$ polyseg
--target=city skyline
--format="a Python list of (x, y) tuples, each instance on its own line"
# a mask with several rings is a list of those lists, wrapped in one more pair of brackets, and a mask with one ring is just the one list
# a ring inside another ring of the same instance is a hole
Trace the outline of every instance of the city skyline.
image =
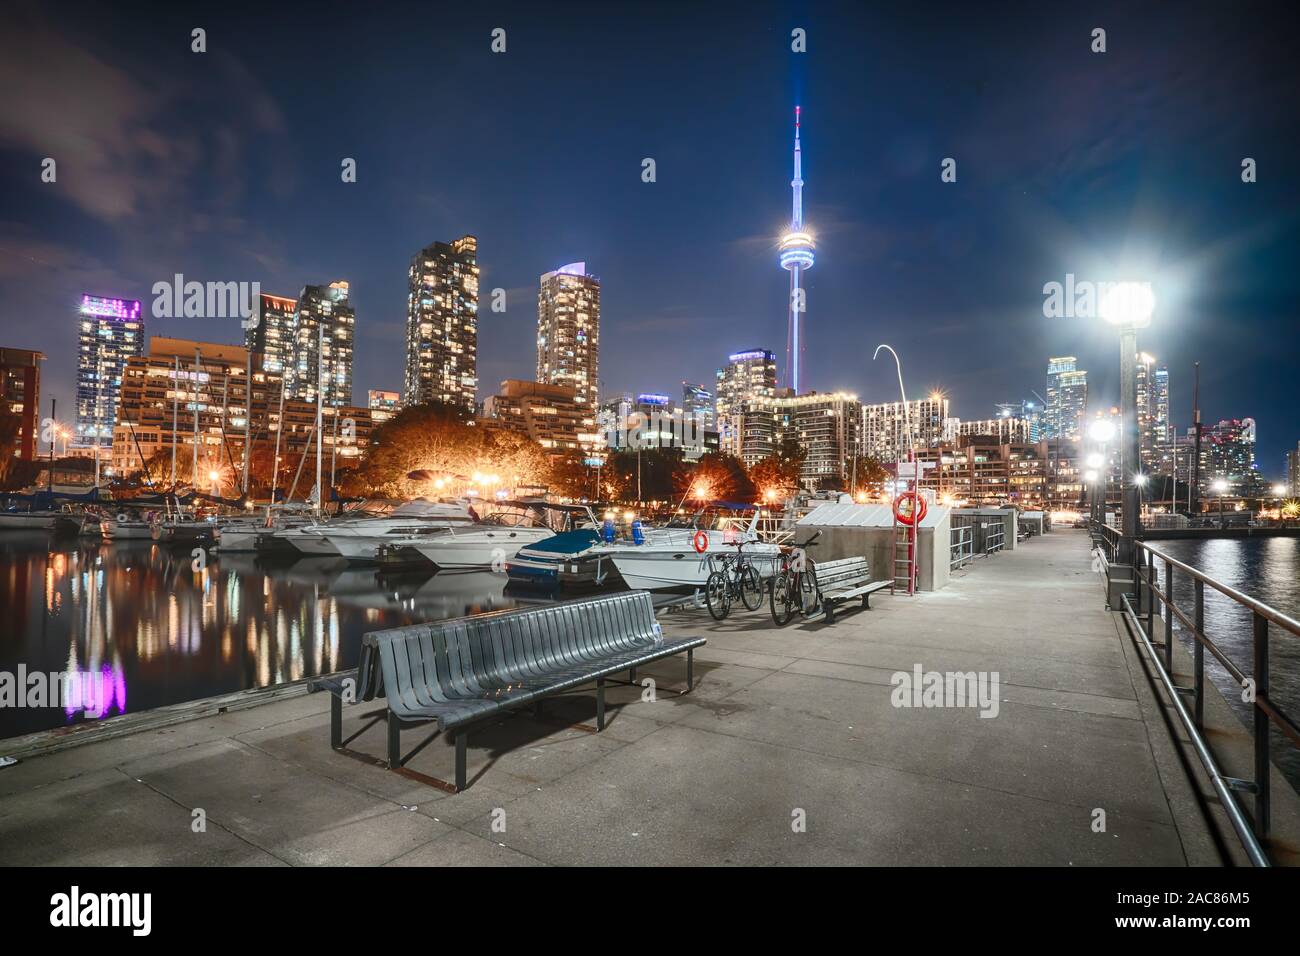
[[(194, 61), (180, 14), (160, 12), (157, 25), (133, 38), (92, 13), (78, 29), (58, 28), (28, 8), (11, 34), (26, 41), (11, 59), (31, 73), (19, 86), (51, 116), (0, 128), (6, 179), (20, 188), (0, 238), (0, 343), (46, 353), (41, 392), (71, 409), (74, 381), (69, 305), (85, 292), (150, 302), (151, 283), (180, 272), (210, 281), (254, 280), (281, 293), (338, 277), (350, 281), (359, 334), (352, 401), (370, 388), (397, 388), (404, 352), (405, 271), (411, 252), (434, 238), (474, 235), (481, 241), (479, 400), (506, 379), (527, 377), (535, 359), (536, 277), (561, 262), (583, 258), (603, 279), (602, 394), (670, 389), (677, 380), (702, 381), (737, 348), (781, 349), (789, 283), (771, 267), (789, 200), (777, 188), (789, 175), (789, 112), (794, 102), (816, 111), (818, 134), (807, 161), (819, 184), (808, 218), (818, 225), (818, 269), (809, 274), (806, 390), (856, 392), (865, 403), (895, 399), (893, 375), (864, 360), (881, 340), (901, 350), (910, 399), (941, 385), (962, 418), (988, 418), (995, 403), (1040, 387), (1044, 358), (1071, 353), (1089, 373), (1089, 391), (1106, 404), (1118, 402), (1116, 341), (1094, 320), (1044, 319), (1042, 286), (1072, 274), (1106, 280), (1136, 263), (1158, 291), (1155, 323), (1139, 344), (1171, 371), (1170, 423), (1190, 425), (1192, 361), (1202, 360), (1202, 421), (1256, 418), (1261, 470), (1276, 477), (1300, 427), (1287, 391), (1285, 350), (1265, 346), (1294, 326), (1282, 262), (1296, 241), (1296, 187), (1269, 171), (1294, 140), (1282, 119), (1293, 93), (1278, 93), (1244, 56), (1259, 33), (1212, 12), (1188, 16), (1184, 54), (1198, 37), (1215, 36), (1228, 69), (1218, 86), (1269, 106), (1242, 117), (1218, 101), (1194, 111), (1209, 82), (1202, 71), (1173, 87), (1126, 42), (1105, 54), (1119, 81), (1093, 80), (1087, 48), (1057, 58), (1056, 73), (1031, 73), (1103, 18), (1114, 35), (1150, 39), (1155, 23), (1131, 11), (1029, 21), (1027, 28), (1043, 43), (1018, 46), (1006, 70), (1082, 99), (1057, 145), (1026, 139), (1034, 126), (1004, 104), (990, 116), (989, 84), (1007, 98), (996, 31), (961, 14), (948, 27), (970, 46), (957, 65), (979, 80), (958, 85), (936, 118), (914, 108), (952, 78), (947, 65), (920, 84), (847, 7), (808, 15), (771, 6), (738, 20), (705, 13), (698, 36), (671, 38), (652, 26), (641, 49), (596, 51), (633, 99), (594, 89), (586, 105), (602, 117), (601, 129), (555, 132), (552, 107), (531, 119), (515, 104), (509, 140), (537, 144), (525, 155), (492, 147), (493, 124), (544, 47), (566, 41), (537, 14), (510, 12), (510, 52), (493, 58), (484, 22), (452, 13), (438, 42), (462, 62), (467, 78), (446, 80), (464, 100), (469, 148), (407, 157), (389, 132), (401, 77), (327, 91), (343, 115), (359, 122), (363, 104), (379, 104), (369, 137), (309, 126), (322, 103), (258, 64), (238, 13), (211, 20), (209, 60)], [(153, 170), (138, 146), (92, 163), (58, 151), (66, 136), (61, 79), (41, 74), (38, 52), (89, 50), (85, 76), (112, 79), (102, 105), (105, 142), (159, 136), (180, 170)], [(200, 107), (189, 119), (149, 99), (144, 59), (95, 57), (89, 36), (101, 29), (122, 50), (164, 48), (159, 62), (185, 78), (183, 99)], [(150, 317), (144, 334), (239, 343), (239, 326)], [(658, 57), (659, 43), (685, 43), (683, 79), (659, 87), (636, 80), (638, 63)], [(1141, 125), (1108, 123), (1100, 106), (1145, 84), (1166, 109), (1139, 105)], [(865, 75), (837, 91), (847, 47), (868, 43), (880, 55)], [(229, 169), (193, 157), (206, 145), (203, 123), (234, 136)], [(705, 81), (736, 102), (729, 115), (688, 105), (681, 92)], [(915, 40), (922, 25), (886, 15), (883, 28), (938, 57), (953, 39)], [(1243, 185), (1236, 171), (1245, 154), (1261, 159), (1261, 181)], [(1002, 139), (980, 138), (962, 109), (994, 121)], [(59, 183), (39, 182), (39, 156), (61, 157)], [(270, 39), (290, 30), (291, 17), (273, 12), (259, 29)], [(790, 53), (789, 29), (808, 28), (809, 54)], [(957, 182), (940, 183), (940, 159), (957, 157)], [(356, 157), (357, 182), (340, 182), (338, 162)], [(488, 292), (505, 289), (506, 312), (488, 311)], [(1042, 92), (1013, 101), (1030, 110), (1049, 104)], [(656, 159), (656, 182), (641, 182), (641, 160)], [(410, 42), (395, 33), (387, 37), (396, 52)], [(261, 139), (280, 148), (255, 158)], [(635, 117), (655, 117), (647, 133)]]

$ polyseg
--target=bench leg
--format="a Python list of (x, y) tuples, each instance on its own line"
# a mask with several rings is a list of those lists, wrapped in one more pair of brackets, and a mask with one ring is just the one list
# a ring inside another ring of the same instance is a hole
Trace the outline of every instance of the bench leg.
[(833, 624), (835, 617), (833, 607), (833, 603), (829, 600), (823, 598), (823, 606), (826, 624)]
[(597, 731), (603, 731), (605, 727), (605, 679), (599, 678), (596, 683), (597, 711)]
[(400, 720), (390, 709), (387, 713), (387, 739), (388, 761), (389, 769), (399, 769), (402, 765), (400, 749)]
[(869, 600), (870, 596), (870, 592), (863, 594), (862, 601), (862, 606), (866, 609), (870, 609), (870, 605)]
[(690, 692), (693, 688), (693, 648), (687, 650), (687, 691)]
[(333, 749), (340, 749), (342, 745), (342, 701), (338, 695), (331, 694), (330, 725), (330, 744)]
[(636, 675), (637, 669), (633, 666), (629, 671), (629, 681), (634, 684), (636, 683)]
[(460, 731), (456, 736), (455, 779), (456, 793), (465, 790), (466, 786), (467, 741), (468, 731)]

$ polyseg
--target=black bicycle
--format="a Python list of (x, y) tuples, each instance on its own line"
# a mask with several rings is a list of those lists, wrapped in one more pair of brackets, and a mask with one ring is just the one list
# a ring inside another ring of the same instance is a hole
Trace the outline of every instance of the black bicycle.
[(803, 544), (783, 547), (781, 551), (781, 559), (769, 590), (771, 616), (776, 625), (784, 626), (791, 620), (796, 612), (805, 618), (815, 615), (820, 609), (820, 595), (814, 563), (807, 559), (806, 549), (816, 546), (820, 531)]
[[(762, 605), (762, 584), (757, 572), (743, 551), (744, 542), (728, 542), (737, 549), (734, 555), (721, 555), (716, 560), (722, 567), (711, 571), (706, 582), (705, 595), (710, 615), (720, 622), (728, 616), (733, 602), (738, 599), (749, 610), (756, 610)], [(711, 555), (709, 559), (712, 566), (715, 559)]]

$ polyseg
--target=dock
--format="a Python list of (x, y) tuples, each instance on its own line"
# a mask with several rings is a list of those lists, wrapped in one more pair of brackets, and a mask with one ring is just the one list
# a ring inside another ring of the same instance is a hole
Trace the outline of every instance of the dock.
[[(1084, 531), (1059, 531), (973, 563), (939, 592), (873, 596), (870, 610), (842, 608), (833, 625), (812, 621), (776, 628), (764, 608), (715, 623), (704, 610), (664, 610), (665, 634), (707, 636), (695, 657), (696, 690), (680, 697), (686, 666), (679, 658), (640, 671), (654, 687), (609, 686), (608, 728), (591, 733), (596, 704), (589, 688), (548, 702), (541, 716), (521, 712), (477, 733), (469, 745), (469, 789), (453, 796), (420, 782), (419, 773), (449, 780), (454, 751), (439, 736), (417, 747), (403, 775), (330, 750), (327, 694), (303, 694), (25, 758), (0, 772), (0, 863), (35, 865), (948, 865), (1169, 866), (1238, 864), (1242, 859), (1178, 743), (1120, 615), (1107, 611)], [(898, 676), (974, 674), (995, 697), (933, 707)], [(385, 741), (381, 706), (345, 708), (345, 746), (382, 759)], [(1296, 862), (1287, 843), (1299, 814), (1288, 786), (1273, 806), (1283, 862)]]

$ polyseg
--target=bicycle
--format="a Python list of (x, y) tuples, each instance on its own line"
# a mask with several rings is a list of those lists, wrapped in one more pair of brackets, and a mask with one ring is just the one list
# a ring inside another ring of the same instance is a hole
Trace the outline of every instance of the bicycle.
[[(705, 589), (706, 602), (711, 616), (718, 621), (724, 620), (729, 614), (732, 602), (738, 598), (747, 610), (757, 610), (762, 604), (762, 584), (756, 570), (743, 553), (744, 542), (727, 542), (737, 549), (735, 554), (720, 556), (721, 569), (711, 571), (707, 579)], [(709, 559), (711, 568), (714, 560), (711, 555)]]
[(781, 562), (771, 582), (769, 590), (771, 616), (776, 626), (783, 626), (789, 623), (797, 610), (801, 617), (806, 618), (813, 616), (820, 611), (820, 592), (816, 577), (815, 565), (807, 560), (806, 549), (815, 546), (820, 531), (801, 545), (781, 547)]

